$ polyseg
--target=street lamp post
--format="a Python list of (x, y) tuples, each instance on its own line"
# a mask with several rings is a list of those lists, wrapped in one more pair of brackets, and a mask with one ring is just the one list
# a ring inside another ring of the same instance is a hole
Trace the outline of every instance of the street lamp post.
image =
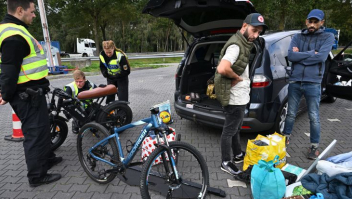
[(43, 0), (38, 0), (38, 4), (40, 15), (41, 22), (43, 33), (45, 45), (47, 50), (46, 49), (47, 57), (47, 61), (48, 67), (52, 69), (52, 71), (55, 71), (54, 63), (54, 59), (51, 50), (51, 42), (49, 33), (48, 26), (45, 9)]

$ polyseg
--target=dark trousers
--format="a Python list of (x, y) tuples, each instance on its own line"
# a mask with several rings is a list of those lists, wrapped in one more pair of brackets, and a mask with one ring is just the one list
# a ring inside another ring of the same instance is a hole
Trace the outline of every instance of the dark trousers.
[(245, 109), (246, 105), (229, 105), (224, 107), (225, 115), (225, 121), (221, 137), (221, 147), (222, 161), (231, 161), (231, 147), (234, 156), (241, 154), (242, 150), (241, 151), (240, 136), (240, 130), (243, 122), (244, 114)]
[[(117, 94), (118, 96), (118, 100), (123, 101), (128, 101), (128, 93), (129, 81), (128, 76), (123, 78), (117, 79), (107, 79), (107, 84), (112, 84), (116, 86), (118, 90)], [(110, 102), (115, 101), (115, 94), (107, 96), (106, 100), (106, 104), (108, 104)]]
[(24, 151), (28, 172), (27, 176), (30, 182), (46, 175), (48, 168), (48, 162), (56, 156), (51, 150), (51, 140), (49, 119), (48, 114), (47, 103), (44, 95), (40, 96), (38, 99), (40, 102), (37, 108), (32, 107), (30, 100), (26, 101), (21, 100), (18, 94), (15, 94), (14, 98), (10, 103), (14, 111), (21, 121), (22, 125), (22, 131), (25, 139), (23, 143)]

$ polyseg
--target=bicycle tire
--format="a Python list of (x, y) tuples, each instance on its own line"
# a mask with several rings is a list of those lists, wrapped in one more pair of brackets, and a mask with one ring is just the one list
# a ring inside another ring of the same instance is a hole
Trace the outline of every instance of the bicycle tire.
[[(204, 159), (200, 152), (196, 148), (189, 144), (184, 142), (175, 141), (169, 143), (169, 147), (174, 151), (176, 162), (176, 167), (182, 182), (180, 183), (178, 188), (176, 188), (178, 185), (173, 184), (173, 179), (174, 175), (165, 172), (165, 163), (170, 167), (169, 161), (163, 162), (153, 165), (155, 160), (157, 160), (166, 150), (164, 147), (159, 147), (153, 151), (144, 164), (142, 169), (140, 183), (140, 189), (142, 198), (145, 199), (155, 198), (155, 195), (161, 194), (162, 195), (166, 195), (172, 185), (175, 188), (172, 192), (176, 191), (173, 198), (205, 198), (208, 186), (209, 186), (209, 177), (208, 168)], [(190, 192), (188, 184), (196, 183), (200, 185), (199, 191)]]
[(120, 103), (118, 101), (111, 103), (106, 106), (102, 107), (102, 109), (99, 113), (97, 117), (96, 122), (101, 124), (108, 129), (112, 129), (115, 126), (120, 127), (125, 125), (131, 123), (133, 115), (132, 112), (131, 108), (126, 104)]
[[(77, 137), (77, 147), (78, 157), (81, 164), (84, 170), (92, 180), (96, 182), (101, 184), (105, 184), (110, 182), (116, 177), (117, 173), (113, 172), (106, 173), (106, 171), (115, 168), (110, 165), (101, 161), (94, 159), (89, 152), (92, 146), (104, 139), (110, 135), (107, 129), (103, 126), (95, 122), (91, 122), (84, 125), (80, 130)], [(91, 152), (95, 155), (107, 161), (112, 161), (116, 164), (119, 160), (119, 157), (117, 145), (114, 139), (109, 139), (108, 141), (97, 147)]]
[(62, 145), (66, 139), (68, 134), (68, 127), (66, 122), (62, 120), (58, 119), (54, 119), (52, 123), (50, 124), (51, 142), (51, 150), (54, 151)]

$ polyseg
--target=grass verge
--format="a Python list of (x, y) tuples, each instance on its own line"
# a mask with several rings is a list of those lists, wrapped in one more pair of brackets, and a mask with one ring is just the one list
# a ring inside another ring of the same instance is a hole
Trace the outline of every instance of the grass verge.
[[(137, 59), (129, 60), (129, 62), (131, 66), (131, 68), (155, 68), (166, 67), (168, 66), (163, 64), (174, 63), (178, 63), (180, 62), (182, 58), (180, 57), (176, 57), (178, 58), (161, 58), (141, 59)], [(92, 64), (89, 66), (82, 69), (82, 71), (87, 72), (98, 72), (100, 71), (100, 67), (99, 66), (100, 62), (98, 61), (92, 61)], [(77, 68), (69, 62), (62, 62), (63, 65), (68, 66), (69, 69), (72, 69)]]
[[(332, 50), (332, 53), (335, 55), (340, 52), (343, 48), (339, 48), (336, 50)], [(343, 52), (346, 54), (352, 54), (352, 49), (350, 48), (347, 49)]]

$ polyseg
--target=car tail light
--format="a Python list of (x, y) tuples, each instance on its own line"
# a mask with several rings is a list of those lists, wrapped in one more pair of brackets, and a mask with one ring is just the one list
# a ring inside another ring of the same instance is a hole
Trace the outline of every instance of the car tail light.
[(270, 79), (263, 75), (254, 75), (253, 81), (252, 84), (252, 88), (261, 88), (266, 87), (270, 85), (271, 81)]
[(241, 126), (242, 129), (251, 129), (250, 126)]

